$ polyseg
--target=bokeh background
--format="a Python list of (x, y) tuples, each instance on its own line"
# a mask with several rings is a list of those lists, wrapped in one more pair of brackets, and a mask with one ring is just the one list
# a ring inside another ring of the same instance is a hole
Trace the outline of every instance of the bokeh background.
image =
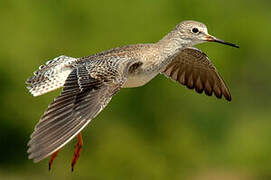
[[(109, 1), (33, 0), (1, 0), (0, 6), (0, 179), (93, 179), (97, 180), (130, 179), (138, 180), (145, 179), (176, 179), (193, 180), (226, 179), (237, 180), (271, 179), (271, 61), (270, 57), (271, 27), (271, 1), (267, 0), (218, 0), (214, 1), (188, 0), (140, 0), (136, 1), (118, 0)], [(65, 146), (55, 161), (51, 173), (47, 168), (48, 159), (36, 164), (27, 159), (27, 143), (35, 125), (49, 104), (61, 90), (35, 98), (30, 95), (25, 87), (25, 81), (39, 66), (48, 60), (63, 54), (68, 56), (81, 57), (115, 47), (130, 44), (156, 42), (172, 29), (180, 22), (189, 19), (202, 21), (208, 26), (210, 34), (240, 45), (240, 50), (218, 44), (212, 43), (196, 46), (207, 53), (230, 88), (233, 99), (230, 103), (225, 100), (198, 94), (160, 75), (143, 87), (132, 89), (122, 89), (100, 115), (83, 131), (84, 149), (76, 167), (75, 172), (71, 173), (70, 165), (74, 149), (75, 140)]]

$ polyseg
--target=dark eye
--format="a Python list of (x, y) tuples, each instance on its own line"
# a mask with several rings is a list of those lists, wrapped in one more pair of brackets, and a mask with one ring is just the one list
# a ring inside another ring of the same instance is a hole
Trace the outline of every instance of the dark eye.
[(193, 28), (192, 31), (194, 33), (198, 33), (199, 32), (198, 28)]

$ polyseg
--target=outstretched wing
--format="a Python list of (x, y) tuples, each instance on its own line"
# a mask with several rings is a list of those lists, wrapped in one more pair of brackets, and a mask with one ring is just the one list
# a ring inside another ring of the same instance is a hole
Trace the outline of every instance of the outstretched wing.
[(125, 77), (120, 77), (119, 72), (110, 71), (111, 75), (105, 76), (104, 71), (103, 74), (96, 72), (90, 74), (86, 66), (82, 66), (75, 69), (71, 72), (66, 81), (62, 92), (48, 108), (35, 128), (35, 129), (28, 144), (29, 148), (28, 150), (29, 158), (37, 162), (45, 158), (61, 148), (80, 132), (108, 103), (113, 95), (120, 89), (125, 80)]
[(229, 91), (226, 85), (223, 80), (218, 73), (215, 67), (209, 59), (206, 54), (199, 50), (195, 48), (187, 48), (182, 50), (165, 69), (162, 73), (163, 74), (168, 77), (191, 89), (195, 89), (198, 93), (202, 93), (204, 90), (206, 95), (211, 96), (213, 91), (217, 98), (221, 98), (223, 94), (227, 101), (231, 101), (231, 96)]

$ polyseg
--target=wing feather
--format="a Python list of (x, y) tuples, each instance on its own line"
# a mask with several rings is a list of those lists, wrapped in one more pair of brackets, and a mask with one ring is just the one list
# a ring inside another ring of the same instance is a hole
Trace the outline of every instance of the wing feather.
[(217, 98), (221, 98), (223, 94), (227, 101), (231, 101), (231, 96), (229, 91), (225, 83), (217, 71), (215, 67), (209, 59), (206, 54), (195, 48), (187, 48), (182, 50), (179, 55), (175, 57), (172, 62), (168, 65), (162, 73), (166, 76), (176, 81), (190, 89), (195, 89), (197, 93), (201, 93), (204, 91), (206, 95), (210, 96), (214, 93)]
[(29, 148), (28, 150), (29, 158), (37, 162), (47, 157), (62, 147), (67, 143), (75, 136), (98, 114), (109, 102), (114, 94), (119, 91), (119, 90), (125, 81), (125, 77), (115, 77), (120, 76), (119, 73), (115, 74), (111, 73), (115, 71), (110, 71), (111, 79), (107, 77), (102, 77), (107, 74), (103, 71), (102, 74), (97, 74), (96, 78), (92, 77), (86, 66), (80, 66), (71, 72), (66, 81), (62, 92), (48, 108), (35, 128), (35, 129), (28, 144)]

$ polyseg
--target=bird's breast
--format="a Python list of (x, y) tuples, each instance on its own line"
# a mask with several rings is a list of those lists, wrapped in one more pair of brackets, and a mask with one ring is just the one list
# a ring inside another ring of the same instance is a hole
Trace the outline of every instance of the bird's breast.
[(126, 81), (123, 86), (125, 88), (129, 88), (142, 86), (149, 82), (149, 81), (155, 77), (158, 73), (154, 72), (150, 73), (141, 73), (133, 74), (129, 74)]

